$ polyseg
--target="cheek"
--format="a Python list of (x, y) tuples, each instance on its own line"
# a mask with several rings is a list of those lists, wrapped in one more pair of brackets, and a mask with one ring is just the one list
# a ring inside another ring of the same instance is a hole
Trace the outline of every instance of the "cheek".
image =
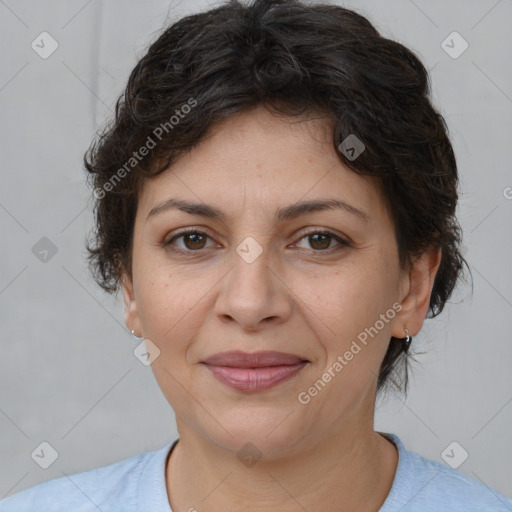
[(167, 350), (173, 347), (177, 349), (184, 334), (191, 328), (190, 323), (194, 317), (194, 307), (200, 307), (201, 293), (197, 286), (186, 286), (174, 272), (160, 272), (156, 269), (152, 271), (150, 278), (143, 282), (139, 288), (140, 292), (137, 298), (137, 306), (146, 337), (154, 341), (161, 350)]
[(167, 365), (176, 366), (183, 365), (183, 360), (191, 356), (189, 349), (194, 339), (200, 331), (212, 307), (211, 295), (222, 278), (222, 273), (215, 269), (201, 270), (196, 267), (188, 272), (182, 265), (178, 268), (160, 261), (152, 261), (149, 257), (144, 260), (145, 269), (139, 267), (137, 305), (139, 314), (144, 330), (144, 335), (155, 343), (159, 348)]
[[(366, 332), (368, 340), (372, 342), (367, 344), (357, 357), (361, 361), (379, 361), (384, 345), (376, 340), (388, 341), (391, 327), (390, 318), (383, 322), (379, 320), (392, 306), (395, 297), (393, 292), (396, 285), (393, 271), (388, 259), (382, 258), (382, 253), (375, 256), (353, 261), (352, 263), (314, 282), (306, 278), (302, 280), (301, 290), (297, 295), (307, 298), (305, 312), (313, 325), (310, 327), (316, 332), (330, 362), (350, 348), (352, 341), (359, 339), (364, 340)], [(375, 323), (379, 332), (375, 334)]]

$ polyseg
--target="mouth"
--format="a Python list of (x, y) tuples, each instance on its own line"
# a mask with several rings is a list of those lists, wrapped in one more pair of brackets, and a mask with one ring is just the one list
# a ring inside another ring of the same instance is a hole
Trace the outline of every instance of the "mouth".
[(277, 352), (265, 352), (247, 353), (239, 351), (231, 351), (214, 355), (202, 362), (217, 380), (230, 387), (239, 391), (254, 392), (269, 389), (291, 378), (301, 371), (310, 362), (296, 355)]

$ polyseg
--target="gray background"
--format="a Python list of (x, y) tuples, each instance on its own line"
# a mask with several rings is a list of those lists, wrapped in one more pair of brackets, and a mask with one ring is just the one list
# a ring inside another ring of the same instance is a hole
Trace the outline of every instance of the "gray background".
[[(174, 416), (150, 372), (132, 353), (137, 344), (124, 326), (122, 302), (104, 294), (86, 272), (84, 239), (92, 224), (91, 205), (81, 159), (94, 133), (111, 113), (130, 71), (148, 43), (154, 40), (164, 23), (212, 4), (204, 1), (49, 1), (0, 0), (0, 29), (4, 43), (0, 58), (1, 177), (0, 221), (2, 237), (0, 289), (1, 338), (0, 379), (0, 498), (47, 480), (109, 464), (138, 453), (157, 449), (176, 438)], [(431, 71), (434, 101), (448, 121), (461, 173), (460, 221), (464, 231), (465, 253), (474, 275), (474, 294), (466, 284), (459, 287), (442, 316), (427, 322), (414, 344), (425, 353), (416, 365), (408, 399), (391, 396), (378, 407), (375, 429), (399, 434), (407, 448), (442, 463), (441, 452), (455, 440), (470, 454), (458, 470), (512, 497), (512, 342), (512, 198), (510, 162), (512, 84), (510, 63), (512, 0), (452, 1), (401, 0), (385, 1), (339, 2), (366, 14), (382, 33), (413, 48)], [(31, 453), (44, 440), (58, 451), (58, 459), (45, 471), (32, 460)], [(459, 32), (470, 46), (457, 60), (447, 55), (440, 43), (453, 31)], [(42, 59), (30, 46), (42, 31), (48, 31), (60, 46), (48, 59)], [(42, 263), (31, 249), (44, 236), (57, 246), (57, 254)]]

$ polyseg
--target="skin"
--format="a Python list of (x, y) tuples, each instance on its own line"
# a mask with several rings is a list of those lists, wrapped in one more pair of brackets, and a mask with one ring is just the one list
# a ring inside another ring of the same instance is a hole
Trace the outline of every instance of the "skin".
[[(134, 229), (132, 272), (122, 275), (127, 327), (155, 344), (161, 352), (151, 365), (160, 388), (175, 412), (180, 441), (166, 463), (166, 484), (172, 511), (299, 511), (378, 511), (391, 488), (398, 461), (395, 445), (373, 430), (377, 375), (391, 336), (404, 337), (406, 327), (412, 337), (423, 327), (441, 251), (427, 251), (408, 269), (400, 268), (394, 229), (374, 177), (357, 175), (342, 163), (333, 146), (329, 125), (325, 120), (277, 118), (260, 106), (220, 122), (196, 148), (181, 157), (168, 171), (145, 183), (140, 195)], [(237, 392), (215, 379), (200, 361), (226, 350), (275, 350), (299, 355), (310, 363), (291, 379), (268, 390), (254, 393)], [(298, 394), (309, 389), (364, 330), (376, 322), (395, 303), (402, 308), (307, 405), (299, 403)], [(342, 209), (313, 212), (278, 224), (274, 219), (275, 210), (300, 201), (338, 198), (368, 213), (368, 222)], [(227, 216), (221, 221), (170, 209), (146, 219), (152, 208), (172, 197), (216, 206)], [(248, 236), (256, 240), (263, 252), (250, 264), (235, 251)], [(180, 237), (170, 246), (189, 252), (181, 255), (162, 245), (187, 226), (206, 232), (207, 238)], [(250, 468), (241, 462), (236, 453), (250, 441), (263, 456)], [(351, 243), (345, 247), (335, 239), (306, 236), (327, 230)]]

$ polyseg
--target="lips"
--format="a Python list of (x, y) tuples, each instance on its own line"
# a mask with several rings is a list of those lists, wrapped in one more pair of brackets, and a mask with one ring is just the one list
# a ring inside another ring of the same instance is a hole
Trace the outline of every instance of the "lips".
[(249, 353), (238, 351), (233, 351), (216, 354), (210, 357), (203, 362), (216, 379), (226, 385), (239, 391), (262, 391), (268, 389), (289, 379), (298, 373), (309, 361), (292, 354), (270, 351), (265, 352)]
[(272, 351), (265, 351), (253, 353), (247, 353), (239, 351), (232, 351), (217, 354), (210, 357), (203, 362), (206, 364), (217, 366), (221, 366), (243, 368), (258, 368), (288, 365), (295, 365), (306, 360), (300, 357), (290, 354)]

